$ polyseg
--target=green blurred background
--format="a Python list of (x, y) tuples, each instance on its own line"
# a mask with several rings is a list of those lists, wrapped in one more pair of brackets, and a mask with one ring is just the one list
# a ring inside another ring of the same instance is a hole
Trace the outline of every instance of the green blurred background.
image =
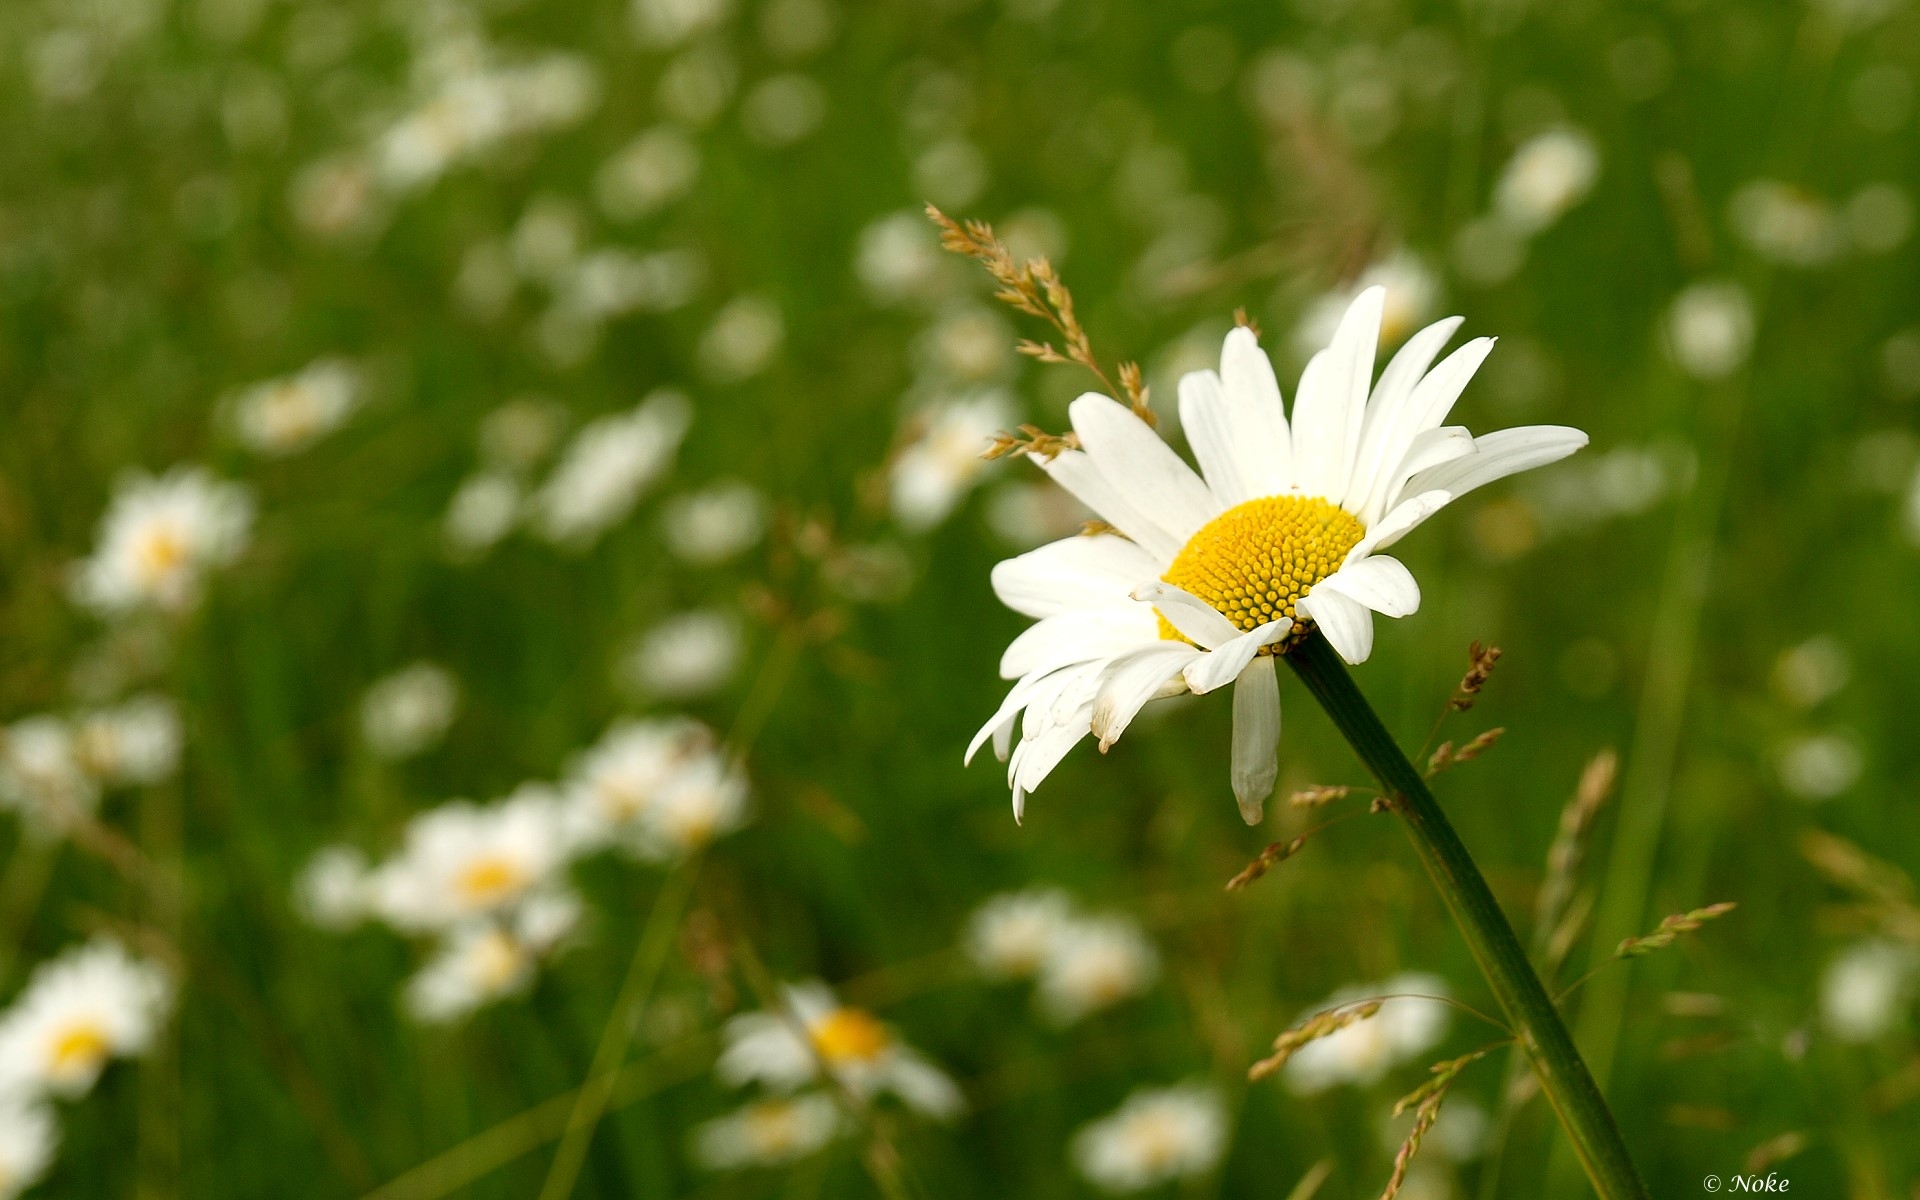
[[(1273, 1035), (1338, 986), (1425, 969), (1477, 1008), (1494, 1005), (1399, 831), (1384, 817), (1343, 823), (1245, 893), (1220, 888), (1261, 847), (1312, 819), (1277, 802), (1261, 830), (1241, 825), (1226, 784), (1228, 704), (1166, 705), (1105, 757), (1079, 749), (1012, 822), (1001, 772), (960, 752), (1002, 695), (994, 664), (1021, 622), (990, 594), (991, 563), (1078, 523), (1034, 491), (1030, 465), (1001, 461), (930, 528), (889, 512), (887, 469), (925, 403), (997, 387), (1010, 417), (1058, 429), (1083, 376), (1006, 354), (1024, 319), (997, 312), (970, 264), (937, 261), (916, 209), (930, 200), (1054, 255), (1102, 356), (1140, 359), (1167, 414), (1179, 371), (1206, 364), (1240, 306), (1260, 325), (1290, 395), (1315, 300), (1389, 260), (1414, 279), (1412, 309), (1503, 340), (1457, 413), (1475, 430), (1542, 421), (1588, 429), (1584, 455), (1462, 502), (1402, 548), (1427, 597), (1356, 674), (1399, 735), (1417, 745), (1480, 638), (1507, 651), (1487, 696), (1448, 736), (1505, 725), (1499, 748), (1442, 780), (1441, 796), (1525, 936), (1549, 841), (1585, 761), (1611, 745), (1624, 765), (1581, 872), (1596, 920), (1561, 979), (1666, 913), (1730, 898), (1734, 916), (1576, 992), (1569, 1009), (1655, 1195), (1685, 1196), (1757, 1159), (1805, 1196), (1920, 1197), (1920, 1060), (1906, 970), (1875, 1029), (1845, 1037), (1822, 1018), (1822, 972), (1860, 938), (1915, 936), (1901, 880), (1864, 902), (1802, 856), (1803, 831), (1825, 829), (1920, 874), (1915, 707), (1920, 332), (1911, 226), (1920, 13), (1897, 1), (1122, 3), (1105, 0), (392, 0), (16, 0), (0, 8), (0, 715), (9, 720), (138, 687), (175, 697), (187, 732), (178, 780), (109, 798), (101, 815), (184, 882), (180, 911), (161, 913), (98, 859), (5, 829), (6, 995), (33, 964), (94, 929), (151, 924), (181, 953), (181, 1009), (165, 1044), (62, 1113), (64, 1149), (37, 1196), (356, 1196), (480, 1135), (498, 1166), (406, 1195), (532, 1196), (558, 1126), (531, 1112), (580, 1083), (664, 873), (602, 857), (574, 871), (590, 911), (580, 942), (517, 995), (451, 1027), (420, 1028), (395, 1003), (420, 951), (381, 927), (332, 934), (296, 915), (292, 882), (316, 848), (342, 840), (384, 854), (414, 812), (555, 776), (620, 713), (686, 711), (724, 731), (750, 719), (754, 822), (716, 846), (575, 1194), (624, 1197), (873, 1195), (855, 1140), (785, 1170), (713, 1175), (686, 1153), (688, 1130), (738, 1101), (710, 1075), (715, 1029), (752, 999), (729, 948), (748, 944), (774, 975), (842, 983), (962, 1082), (973, 1112), (949, 1128), (899, 1119), (899, 1150), (927, 1196), (1083, 1196), (1066, 1143), (1138, 1085), (1211, 1078), (1229, 1097), (1231, 1148), (1185, 1195), (1281, 1196), (1325, 1158), (1324, 1197), (1376, 1196), (1392, 1164), (1385, 1112), (1424, 1072), (1308, 1098), (1243, 1078)], [(581, 552), (514, 534), (485, 555), (449, 555), (442, 524), (487, 414), (524, 397), (571, 430), (670, 385), (692, 398), (692, 425), (671, 470), (621, 523)], [(69, 602), (65, 584), (124, 470), (187, 462), (247, 485), (259, 506), (253, 543), (187, 620), (111, 627)], [(955, 950), (969, 912), (991, 893), (1041, 882), (1146, 924), (1165, 962), (1148, 994), (1062, 1031), (1035, 1020), (1022, 991), (977, 980)], [(388, 132), (456, 80), (537, 61), (561, 62), (554, 113), (513, 95), (506, 131), (400, 181)], [(343, 430), (295, 456), (254, 454), (221, 421), (225, 396), (332, 355), (361, 371), (367, 399)], [(633, 637), (692, 607), (726, 612), (744, 633), (744, 661), (710, 695), (669, 703), (623, 682)], [(1517, 1104), (1500, 1145), (1422, 1177), (1427, 1196), (1584, 1195), (1539, 1098)], [(464, 700), (444, 743), (400, 764), (367, 753), (357, 709), (371, 682), (419, 658), (450, 668)], [(693, 563), (670, 546), (672, 499), (729, 480), (758, 492), (765, 536), (723, 562)], [(1542, 223), (1502, 211), (1501, 173), (1535, 136), (1571, 134), (1598, 173)], [(1281, 789), (1362, 780), (1350, 753), (1289, 681)], [(578, 263), (660, 261), (631, 294), (582, 296)], [(1490, 1114), (1505, 1106), (1497, 1055), (1455, 1089)], [(644, 132), (665, 130), (631, 181), (608, 165)], [(1462, 1018), (1434, 1059), (1486, 1040)]]

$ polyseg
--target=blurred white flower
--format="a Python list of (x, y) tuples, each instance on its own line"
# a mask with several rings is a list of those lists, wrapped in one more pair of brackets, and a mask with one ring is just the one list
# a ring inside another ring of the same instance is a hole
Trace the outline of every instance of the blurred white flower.
[(100, 789), (97, 780), (85, 769), (71, 725), (58, 717), (43, 715), (20, 719), (7, 727), (0, 741), (0, 803), (17, 811), (32, 832), (41, 835), (57, 834), (70, 827), (75, 820), (90, 815), (98, 805)]
[(1820, 980), (1820, 1020), (1832, 1036), (1843, 1042), (1862, 1043), (1878, 1040), (1899, 1027), (1905, 1018), (1920, 980), (1920, 953), (1909, 945), (1876, 938), (1858, 942), (1832, 959)]
[[(1385, 288), (1380, 335), (1381, 347), (1397, 344), (1430, 316), (1438, 301), (1440, 285), (1437, 275), (1418, 257), (1403, 249), (1367, 267), (1351, 285), (1326, 292), (1310, 304), (1294, 331), (1294, 350), (1303, 361), (1330, 343), (1342, 317), (1359, 293), (1376, 286)], [(1203, 361), (1193, 369), (1202, 369), (1212, 364)]]
[(662, 516), (662, 527), (669, 549), (682, 560), (697, 565), (715, 565), (737, 556), (758, 542), (766, 526), (765, 502), (757, 490), (745, 482), (727, 481), (672, 498), (665, 506)]
[(382, 132), (375, 140), (373, 155), (379, 180), (392, 191), (404, 192), (428, 185), (454, 166), (483, 154), (510, 137), (563, 128), (576, 123), (597, 105), (600, 95), (599, 79), (589, 61), (572, 55), (551, 54), (519, 64), (491, 66), (470, 62), (447, 74), (431, 96)]
[(1064, 1025), (1144, 992), (1156, 979), (1159, 966), (1157, 950), (1136, 923), (1123, 917), (1072, 918), (1056, 932), (1051, 950), (1041, 967), (1036, 998), (1043, 1012), (1053, 1021)]
[(554, 883), (567, 866), (571, 850), (558, 798), (545, 788), (529, 784), (503, 801), (484, 807), (457, 800), (415, 816), (408, 824), (401, 850), (373, 870), (368, 882), (370, 911), (401, 932), (431, 932), (452, 928), (472, 919), (508, 911)]
[(1428, 1051), (1444, 1037), (1451, 1013), (1444, 999), (1449, 993), (1443, 980), (1426, 974), (1401, 974), (1381, 984), (1341, 989), (1311, 1011), (1316, 1013), (1377, 996), (1390, 996), (1375, 1014), (1307, 1044), (1294, 1054), (1284, 1068), (1286, 1081), (1294, 1093), (1308, 1096), (1342, 1084), (1369, 1085), (1379, 1080), (1387, 1071)]
[(1530, 234), (1544, 230), (1585, 197), (1599, 177), (1601, 163), (1598, 147), (1589, 135), (1576, 128), (1559, 128), (1535, 135), (1519, 147), (1506, 164), (1495, 189), (1494, 206), (1497, 213), (1519, 232)]
[(569, 768), (564, 790), (567, 797), (569, 836), (579, 845), (590, 848), (617, 843), (637, 852), (647, 837), (645, 827), (651, 812), (668, 790), (698, 762), (719, 755), (718, 739), (708, 727), (688, 717), (618, 721)]
[(715, 838), (740, 828), (747, 821), (749, 784), (745, 773), (717, 752), (698, 757), (671, 778), (643, 812), (638, 827), (637, 853), (652, 861), (673, 861), (703, 848)]
[(1027, 549), (1076, 534), (1094, 514), (1064, 489), (1037, 482), (1011, 482), (995, 487), (988, 495), (986, 518), (989, 526), (1000, 539), (1016, 548)]
[(296, 175), (289, 190), (288, 205), (297, 224), (309, 234), (326, 239), (366, 238), (379, 230), (385, 218), (372, 169), (363, 156), (355, 154), (334, 155), (309, 164)]
[(659, 76), (656, 87), (656, 105), (662, 115), (692, 127), (704, 127), (719, 116), (732, 96), (738, 80), (738, 68), (724, 46), (714, 42), (692, 45), (668, 63)]
[(380, 679), (369, 688), (360, 705), (361, 731), (371, 751), (383, 758), (395, 760), (414, 756), (438, 744), (458, 713), (461, 686), (450, 670), (437, 664), (423, 661), (414, 663)]
[(1072, 1142), (1072, 1159), (1083, 1176), (1102, 1190), (1116, 1194), (1136, 1192), (1178, 1180), (1206, 1175), (1217, 1166), (1225, 1149), (1228, 1132), (1224, 1107), (1217, 1091), (1207, 1085), (1191, 1084), (1171, 1088), (1135, 1090), (1117, 1111), (1079, 1130)]
[(1745, 184), (1735, 192), (1729, 203), (1730, 220), (1736, 234), (1760, 257), (1782, 265), (1806, 268), (1822, 266), (1835, 260), (1846, 249), (1847, 233), (1829, 202), (1795, 185), (1764, 179)]
[(730, 0), (632, 0), (629, 11), (633, 29), (643, 43), (655, 47), (669, 47), (680, 44), (696, 34), (715, 27), (728, 16), (731, 6)]
[(634, 312), (664, 312), (689, 304), (705, 282), (706, 266), (704, 257), (696, 250), (677, 249), (638, 254), (619, 249), (605, 248), (586, 254), (556, 286), (556, 308), (571, 319), (595, 322)]
[(586, 233), (582, 216), (570, 202), (550, 196), (536, 198), (523, 212), (508, 241), (509, 253), (516, 269), (522, 278), (552, 285), (564, 277), (582, 253)]
[(528, 396), (511, 401), (491, 411), (480, 423), (477, 438), (480, 454), (496, 469), (515, 471), (530, 469), (546, 459), (556, 446), (565, 428), (565, 411), (559, 405), (538, 397)]
[(739, 663), (743, 648), (738, 619), (721, 610), (696, 610), (669, 617), (644, 634), (623, 659), (620, 675), (634, 690), (646, 695), (674, 699), (689, 699), (709, 695), (730, 680)]
[(284, 456), (302, 451), (341, 427), (360, 404), (362, 384), (359, 372), (345, 361), (330, 358), (318, 360), (297, 374), (256, 384), (239, 393), (230, 404), (230, 419), (240, 439), (254, 451), (271, 456)]
[(845, 1120), (833, 1098), (818, 1092), (791, 1097), (761, 1100), (697, 1126), (692, 1138), (693, 1155), (707, 1168), (717, 1170), (781, 1166), (804, 1159), (826, 1146), (845, 1130)]
[(335, 844), (317, 851), (295, 880), (293, 896), (296, 909), (304, 919), (319, 928), (336, 931), (352, 928), (368, 917), (371, 899), (370, 870), (367, 858), (358, 848)]
[(909, 531), (922, 532), (941, 523), (978, 481), (988, 463), (981, 457), (996, 433), (1012, 425), (1012, 407), (1004, 393), (996, 389), (933, 405), (908, 419), (918, 428), (914, 436), (894, 457), (889, 467), (891, 505), (895, 518)]
[(976, 304), (970, 303), (948, 307), (915, 344), (921, 370), (938, 381), (966, 384), (988, 382), (1006, 376), (1017, 362), (1014, 328), (996, 312)]
[(1787, 703), (1799, 709), (1811, 709), (1839, 692), (1851, 678), (1851, 660), (1844, 644), (1833, 635), (1822, 633), (1781, 651), (1774, 663), (1770, 678), (1775, 694)]
[(442, 534), (448, 553), (456, 559), (474, 558), (485, 553), (512, 531), (520, 516), (524, 490), (516, 476), (502, 471), (484, 470), (468, 477), (453, 494), (443, 521)]
[(45, 1104), (13, 1098), (0, 1098), (0, 1200), (12, 1200), (37, 1183), (51, 1164), (59, 1142), (58, 1128), (51, 1110)]
[(1863, 186), (1847, 201), (1845, 219), (1852, 242), (1862, 252), (1873, 254), (1887, 253), (1897, 248), (1906, 241), (1912, 230), (1914, 218), (1913, 202), (1907, 190), (1897, 183), (1881, 182)]
[(628, 515), (644, 491), (665, 471), (691, 420), (691, 406), (680, 392), (657, 391), (631, 412), (601, 417), (582, 428), (572, 439), (548, 479), (531, 500), (533, 528), (549, 541), (583, 548)]
[(404, 987), (403, 1002), (410, 1016), (422, 1024), (445, 1024), (458, 1021), (482, 1007), (523, 990), (531, 982), (537, 965), (576, 927), (582, 910), (579, 899), (569, 891), (546, 891), (529, 898), (509, 926), (490, 921), (463, 925), (449, 932), (431, 957)]
[(660, 124), (642, 132), (606, 161), (595, 176), (595, 195), (602, 210), (614, 219), (633, 220), (647, 216), (685, 195), (696, 181), (701, 164), (697, 145), (685, 131), (671, 124)]
[(88, 772), (110, 786), (148, 786), (173, 777), (179, 766), (183, 732), (176, 706), (166, 697), (149, 695), (77, 714), (73, 724), (76, 755)]
[(968, 924), (965, 939), (968, 955), (983, 973), (994, 979), (1019, 979), (1035, 977), (1052, 954), (1072, 919), (1072, 903), (1067, 893), (1055, 888), (1037, 888), (992, 896), (975, 911)]
[(1780, 747), (1777, 756), (1777, 769), (1782, 782), (1789, 792), (1802, 799), (1815, 802), (1831, 800), (1848, 791), (1858, 779), (1864, 767), (1863, 755), (1852, 738), (1838, 733), (1812, 733), (1792, 736)]
[(727, 303), (716, 315), (699, 344), (698, 354), (705, 372), (716, 381), (726, 383), (739, 382), (759, 373), (773, 362), (784, 342), (784, 324), (779, 307), (764, 296), (742, 295)]
[(952, 209), (962, 209), (974, 203), (986, 189), (991, 177), (990, 165), (984, 152), (974, 143), (959, 137), (950, 137), (936, 142), (920, 153), (913, 163), (913, 180), (919, 191), (937, 204)]
[(1751, 300), (1739, 284), (1729, 281), (1703, 281), (1688, 286), (1678, 294), (1668, 311), (1663, 331), (1665, 344), (1671, 358), (1688, 374), (1707, 381), (1729, 377), (1747, 361), (1754, 335), (1754, 315)]
[(855, 273), (870, 295), (879, 303), (893, 304), (927, 297), (939, 293), (945, 266), (935, 229), (922, 213), (901, 210), (876, 219), (861, 230), (855, 260)]
[(70, 586), (77, 603), (103, 616), (121, 616), (147, 607), (179, 614), (197, 605), (206, 571), (235, 561), (246, 545), (253, 520), (253, 503), (246, 489), (216, 479), (202, 468), (181, 466), (158, 478), (137, 472), (122, 478), (100, 525), (93, 555), (77, 565)]
[(742, 102), (741, 119), (746, 132), (757, 141), (771, 147), (789, 146), (807, 138), (819, 128), (827, 113), (827, 94), (821, 84), (805, 74), (793, 72), (772, 76), (748, 91)]
[(110, 1058), (138, 1056), (147, 1050), (172, 1004), (172, 986), (158, 965), (132, 955), (115, 940), (102, 937), (68, 950), (37, 967), (17, 1000), (0, 1018), (0, 1094), (24, 1099), (46, 1094), (72, 1100), (90, 1090)]
[(753, 1012), (731, 1018), (723, 1030), (726, 1045), (715, 1067), (721, 1080), (735, 1087), (756, 1081), (776, 1092), (791, 1092), (815, 1080), (823, 1067), (846, 1090), (864, 1100), (888, 1092), (921, 1113), (941, 1120), (957, 1116), (966, 1106), (959, 1089), (945, 1073), (899, 1039), (873, 1015), (861, 1009), (842, 1005), (826, 984), (814, 981), (783, 987), (784, 1012)]

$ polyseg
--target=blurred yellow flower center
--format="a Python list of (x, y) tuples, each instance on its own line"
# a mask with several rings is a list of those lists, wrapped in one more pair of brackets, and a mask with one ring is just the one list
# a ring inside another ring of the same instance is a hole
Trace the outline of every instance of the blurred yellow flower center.
[(149, 580), (158, 580), (176, 570), (188, 556), (186, 540), (177, 529), (167, 525), (153, 527), (139, 546), (137, 557), (138, 567), (143, 577)]
[(512, 937), (495, 929), (474, 950), (473, 968), (476, 979), (488, 993), (500, 992), (514, 982), (523, 966), (524, 956), (520, 946)]
[(815, 1051), (830, 1065), (870, 1061), (878, 1057), (888, 1044), (888, 1036), (884, 1027), (871, 1014), (856, 1008), (839, 1008), (814, 1025), (810, 1032)]
[(524, 880), (525, 874), (519, 865), (506, 858), (482, 858), (471, 864), (458, 876), (457, 886), (466, 898), (476, 903), (490, 903), (516, 891)]
[(1128, 1141), (1135, 1147), (1143, 1165), (1150, 1169), (1164, 1169), (1180, 1157), (1185, 1139), (1177, 1122), (1164, 1112), (1149, 1112), (1138, 1117), (1130, 1124)]
[(792, 1105), (783, 1101), (766, 1101), (752, 1107), (747, 1114), (746, 1124), (749, 1140), (762, 1155), (775, 1155), (787, 1152), (794, 1147), (798, 1139), (798, 1131)]
[(52, 1050), (52, 1065), (55, 1075), (83, 1071), (90, 1071), (106, 1057), (109, 1045), (105, 1032), (98, 1025), (82, 1024), (65, 1031), (55, 1040)]
[[(1295, 604), (1319, 582), (1334, 573), (1366, 532), (1361, 522), (1343, 509), (1320, 497), (1274, 496), (1245, 501), (1221, 514), (1197, 531), (1175, 558), (1163, 579), (1208, 603), (1243, 632), (1283, 617), (1295, 618)], [(1160, 635), (1167, 640), (1186, 640), (1163, 615), (1160, 619)]]

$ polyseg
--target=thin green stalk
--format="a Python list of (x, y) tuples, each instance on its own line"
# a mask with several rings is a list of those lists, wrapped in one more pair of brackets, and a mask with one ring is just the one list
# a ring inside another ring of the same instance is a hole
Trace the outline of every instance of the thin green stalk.
[(1479, 870), (1417, 770), (1394, 741), (1329, 644), (1316, 629), (1289, 651), (1288, 662), (1389, 796), (1484, 975), (1501, 1004), (1587, 1174), (1602, 1200), (1647, 1200), (1648, 1194), (1632, 1163), (1615, 1122), (1552, 1001)]
[(540, 1194), (540, 1200), (561, 1200), (570, 1195), (584, 1161), (596, 1125), (608, 1105), (639, 1016), (665, 964), (679, 920), (697, 874), (699, 861), (697, 854), (674, 866), (655, 902), (618, 995), (608, 1017), (585, 1083), (578, 1091), (559, 1146)]

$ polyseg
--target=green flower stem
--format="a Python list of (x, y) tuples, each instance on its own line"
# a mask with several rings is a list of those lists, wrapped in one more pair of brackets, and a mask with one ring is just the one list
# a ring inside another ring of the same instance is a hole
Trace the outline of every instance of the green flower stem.
[(1648, 1194), (1629, 1157), (1615, 1121), (1555, 1007), (1481, 873), (1422, 778), (1388, 732), (1326, 639), (1316, 629), (1288, 652), (1288, 662), (1392, 800), (1419, 853), (1528, 1056), (1542, 1090), (1553, 1107), (1601, 1200), (1647, 1200)]

